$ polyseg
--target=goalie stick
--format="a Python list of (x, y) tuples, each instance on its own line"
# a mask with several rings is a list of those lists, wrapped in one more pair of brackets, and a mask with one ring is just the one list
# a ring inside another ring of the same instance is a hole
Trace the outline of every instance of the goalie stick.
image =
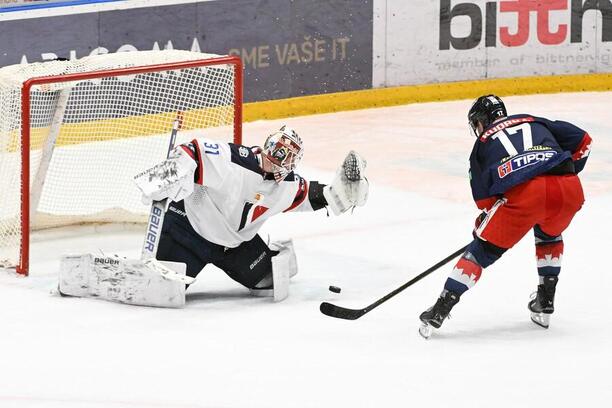
[(356, 320), (401, 292), (407, 288), (441, 267), (465, 251), (468, 245), (466, 245), (445, 258), (439, 262), (396, 289), (364, 308), (360, 309), (349, 309), (326, 302), (321, 303), (320, 307), (320, 311), (324, 314), (331, 317), (348, 320)]
[[(168, 209), (169, 201), (167, 198), (159, 201), (153, 201), (151, 208), (141, 255), (141, 259), (145, 260), (156, 257), (160, 237), (161, 229), (167, 209)], [(178, 112), (177, 116), (173, 123), (166, 159), (168, 158), (174, 146), (175, 140), (182, 123), (182, 112)]]

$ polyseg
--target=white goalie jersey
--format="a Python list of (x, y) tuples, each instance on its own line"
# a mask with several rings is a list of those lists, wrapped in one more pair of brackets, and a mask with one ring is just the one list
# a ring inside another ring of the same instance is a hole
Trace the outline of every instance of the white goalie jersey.
[(260, 166), (260, 156), (254, 153), (251, 148), (231, 143), (221, 143), (203, 138), (196, 138), (192, 142), (177, 147), (173, 155), (177, 160), (184, 160), (188, 155), (197, 165), (193, 174), (194, 186), (193, 192), (183, 200), (188, 219), (197, 233), (210, 242), (232, 248), (252, 239), (257, 233), (266, 219), (278, 213), (290, 211), (314, 211), (308, 199), (308, 182), (295, 173), (291, 173), (279, 184), (271, 177), (267, 178)]

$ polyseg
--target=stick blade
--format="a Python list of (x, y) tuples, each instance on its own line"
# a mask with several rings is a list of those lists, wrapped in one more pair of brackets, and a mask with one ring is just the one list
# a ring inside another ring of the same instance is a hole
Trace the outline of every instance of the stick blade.
[(331, 317), (348, 320), (355, 320), (359, 318), (364, 315), (366, 311), (363, 309), (350, 309), (337, 306), (327, 302), (323, 302), (320, 306), (320, 311), (324, 314)]

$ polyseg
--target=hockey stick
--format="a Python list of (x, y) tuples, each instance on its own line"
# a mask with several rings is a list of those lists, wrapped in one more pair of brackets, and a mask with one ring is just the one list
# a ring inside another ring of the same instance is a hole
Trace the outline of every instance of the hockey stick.
[(364, 308), (360, 309), (351, 309), (338, 306), (325, 302), (321, 303), (320, 307), (320, 311), (327, 316), (348, 320), (356, 320), (393, 297), (431, 273), (435, 271), (465, 251), (468, 245), (466, 245), (431, 267), (417, 276), (391, 292)]
[[(169, 203), (167, 198), (162, 200), (153, 202), (151, 206), (150, 214), (145, 237), (141, 254), (141, 259), (144, 260), (156, 257), (160, 235), (160, 230), (162, 226)], [(166, 159), (168, 158), (174, 146), (175, 140), (182, 123), (182, 114), (180, 111), (173, 123)]]

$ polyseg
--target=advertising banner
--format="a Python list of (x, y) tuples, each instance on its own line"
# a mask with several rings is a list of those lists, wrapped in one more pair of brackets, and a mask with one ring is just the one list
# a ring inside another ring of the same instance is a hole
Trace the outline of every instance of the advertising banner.
[(44, 17), (7, 20), (1, 21), (0, 40), (0, 66), (53, 59), (58, 57), (78, 58), (89, 54), (171, 48), (241, 56), (245, 66), (245, 101), (256, 101), (368, 88), (372, 87), (372, 0), (320, 0), (298, 1), (272, 0), (218, 0), (192, 3), (65, 15), (50, 14)]
[(374, 58), (383, 58), (385, 64), (376, 63), (374, 86), (386, 86), (525, 76), (612, 72), (612, 0), (487, 0), (412, 0), (408, 2), (391, 1), (379, 2), (375, 6), (378, 11), (375, 16), (375, 33), (385, 33), (385, 42), (375, 40)]

